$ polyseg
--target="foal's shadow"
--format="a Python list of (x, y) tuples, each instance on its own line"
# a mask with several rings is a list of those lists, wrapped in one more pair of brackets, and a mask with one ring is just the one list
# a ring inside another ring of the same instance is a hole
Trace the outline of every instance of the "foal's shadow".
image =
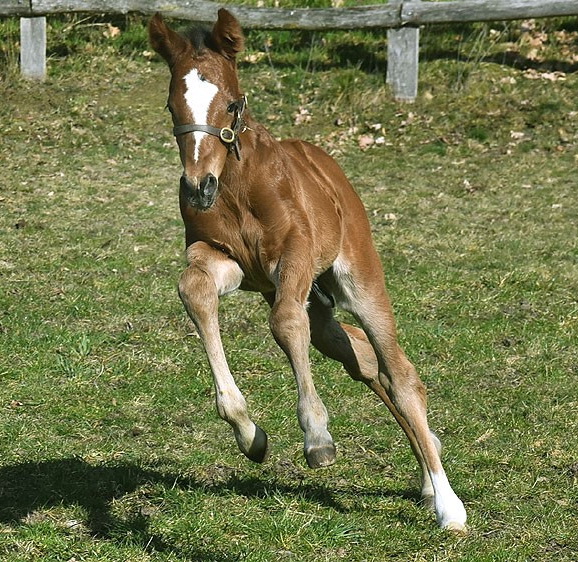
[[(147, 483), (167, 483), (170, 476), (141, 468), (133, 464), (125, 463), (112, 466), (93, 466), (77, 458), (64, 458), (36, 463), (28, 462), (6, 466), (0, 469), (0, 522), (9, 525), (18, 525), (34, 520), (35, 514), (40, 510), (56, 506), (78, 506), (84, 509), (87, 515), (84, 523), (89, 533), (96, 538), (110, 539), (121, 523), (113, 514), (111, 507), (113, 501), (133, 492)], [(144, 535), (146, 530), (145, 518), (140, 515), (130, 522), (131, 532)], [(152, 544), (150, 547), (165, 550), (166, 545)]]
[[(232, 492), (250, 498), (267, 498), (272, 492), (286, 496), (300, 496), (325, 507), (340, 512), (351, 511), (351, 502), (347, 501), (350, 507), (345, 507), (339, 498), (343, 495), (359, 495), (359, 490), (335, 490), (321, 483), (305, 483), (305, 475), (294, 474), (290, 477), (277, 478), (278, 470), (272, 469), (271, 473), (262, 478), (250, 477), (239, 477), (234, 470), (211, 481), (182, 476), (171, 472), (164, 472), (143, 468), (133, 463), (119, 463), (108, 466), (94, 466), (78, 458), (64, 458), (36, 463), (29, 462), (0, 467), (0, 523), (16, 526), (25, 523), (37, 511), (54, 506), (78, 506), (84, 509), (86, 516), (85, 527), (93, 537), (108, 540), (118, 540), (120, 528), (130, 532), (133, 539), (142, 543), (142, 549), (150, 551), (168, 551), (180, 556), (185, 554), (179, 552), (160, 537), (149, 532), (148, 516), (140, 511), (129, 521), (118, 519), (113, 512), (112, 505), (114, 501), (134, 492), (143, 486), (160, 485), (170, 489), (178, 488), (191, 491), (199, 489), (209, 494), (228, 495)], [(229, 559), (217, 544), (215, 550), (207, 549), (202, 552), (186, 553), (188, 559), (209, 561)], [(414, 494), (369, 490), (360, 495), (401, 496), (416, 499)]]
[[(176, 487), (186, 490), (204, 489), (208, 494), (227, 494), (231, 492), (249, 497), (266, 497), (273, 485), (279, 494), (304, 494), (310, 499), (333, 509), (342, 510), (341, 506), (333, 498), (331, 491), (323, 486), (283, 485), (279, 486), (257, 478), (240, 478), (234, 474), (227, 474), (214, 481), (202, 481), (168, 472), (161, 472), (140, 467), (132, 463), (120, 463), (109, 466), (94, 466), (76, 458), (64, 458), (36, 463), (29, 462), (7, 466), (0, 469), (0, 524), (19, 525), (28, 520), (36, 511), (55, 506), (80, 506), (86, 513), (84, 524), (91, 535), (98, 538), (113, 540), (120, 528), (130, 531), (133, 537), (142, 537), (143, 549), (160, 551), (175, 550), (159, 537), (153, 537), (147, 532), (148, 524), (147, 516), (141, 513), (136, 514), (128, 523), (115, 517), (111, 506), (114, 501), (134, 492), (143, 486), (159, 484), (169, 489)], [(194, 553), (193, 559), (204, 560), (223, 560), (223, 553), (208, 551)]]

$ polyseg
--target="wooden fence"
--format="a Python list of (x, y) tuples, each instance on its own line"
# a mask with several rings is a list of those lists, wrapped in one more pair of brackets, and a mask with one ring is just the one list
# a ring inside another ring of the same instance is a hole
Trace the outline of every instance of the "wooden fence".
[[(578, 0), (455, 0), (448, 2), (422, 2), (418, 0), (392, 0), (387, 4), (346, 8), (256, 8), (244, 6), (226, 5), (246, 29), (295, 30), (313, 30), (388, 29), (388, 69), (387, 80), (396, 99), (413, 101), (417, 95), (418, 75), (419, 26), (426, 24), (492, 21), (578, 15)], [(122, 14), (135, 13), (150, 15), (158, 11), (168, 16), (180, 19), (203, 22), (214, 22), (220, 4), (209, 0), (0, 0), (0, 16), (21, 16), (21, 73), (28, 78), (44, 79), (46, 72), (45, 52), (46, 48), (45, 16), (66, 13)]]

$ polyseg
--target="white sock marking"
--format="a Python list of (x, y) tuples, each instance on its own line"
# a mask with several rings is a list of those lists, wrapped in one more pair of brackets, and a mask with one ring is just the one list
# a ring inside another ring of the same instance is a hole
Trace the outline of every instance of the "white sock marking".
[(465, 527), (467, 517), (463, 504), (452, 489), (444, 472), (439, 473), (435, 473), (430, 476), (435, 493), (435, 508), (438, 525), (443, 528), (449, 528), (455, 530), (459, 530)]
[[(186, 86), (185, 96), (185, 100), (192, 114), (193, 124), (206, 125), (207, 123), (208, 111), (213, 100), (218, 91), (218, 87), (202, 78), (198, 70), (193, 68), (184, 78)], [(206, 135), (206, 133), (196, 131), (193, 133), (195, 141), (194, 156), (195, 162), (198, 162), (200, 151), (200, 145), (202, 140)]]

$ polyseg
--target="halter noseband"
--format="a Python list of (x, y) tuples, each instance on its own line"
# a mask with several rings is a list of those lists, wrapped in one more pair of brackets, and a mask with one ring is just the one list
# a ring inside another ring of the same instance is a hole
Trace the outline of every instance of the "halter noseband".
[(247, 99), (244, 94), (240, 99), (231, 103), (226, 110), (235, 115), (231, 127), (216, 128), (210, 125), (196, 124), (188, 124), (178, 125), (173, 128), (173, 136), (179, 136), (187, 133), (196, 132), (200, 132), (209, 134), (217, 137), (228, 147), (229, 151), (234, 150), (237, 159), (240, 160), (240, 156), (239, 135), (249, 128), (248, 127), (242, 117), (247, 105)]

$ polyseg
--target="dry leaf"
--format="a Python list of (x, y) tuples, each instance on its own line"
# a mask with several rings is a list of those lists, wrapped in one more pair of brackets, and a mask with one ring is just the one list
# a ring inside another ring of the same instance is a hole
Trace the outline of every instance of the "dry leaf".
[(374, 137), (368, 134), (364, 134), (359, 137), (358, 142), (359, 147), (363, 150), (367, 149), (375, 143)]
[(113, 25), (109, 23), (108, 22), (106, 30), (102, 34), (107, 38), (112, 39), (119, 36), (121, 33), (121, 29)]
[(300, 107), (298, 113), (295, 115), (294, 120), (294, 124), (297, 125), (310, 122), (312, 117), (308, 109), (306, 108)]

